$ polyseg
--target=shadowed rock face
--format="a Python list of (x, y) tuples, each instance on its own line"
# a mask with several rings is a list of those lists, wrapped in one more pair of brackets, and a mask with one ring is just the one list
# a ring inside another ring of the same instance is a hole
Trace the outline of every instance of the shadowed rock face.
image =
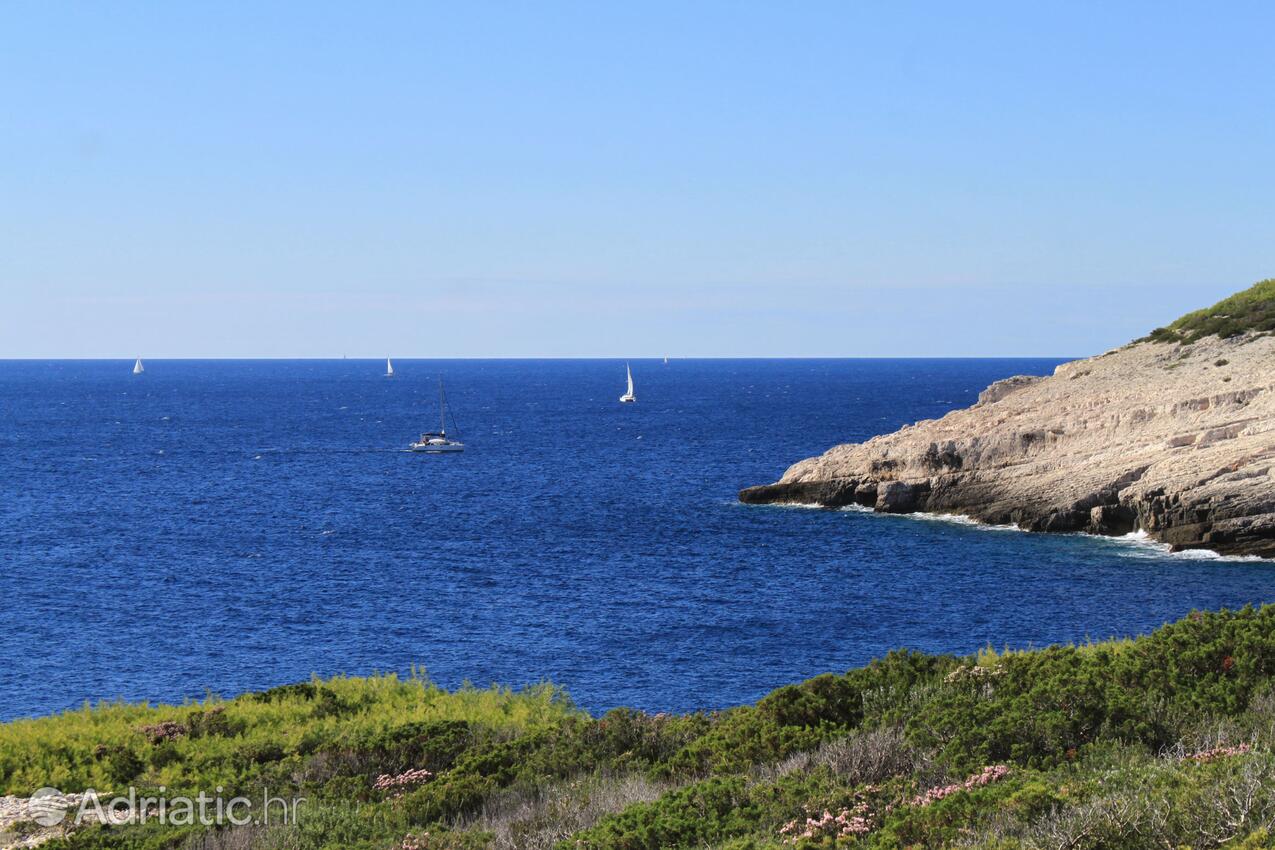
[(1211, 336), (1188, 345), (1142, 341), (1094, 358), (1062, 364), (1049, 378), (1019, 376), (992, 384), (973, 406), (857, 444), (842, 445), (792, 466), (777, 483), (742, 490), (739, 499), (748, 503), (801, 502), (833, 507), (857, 504), (892, 513), (933, 512), (963, 514), (985, 522), (1016, 525), (1027, 530), (1123, 534), (1139, 529), (1176, 548), (1210, 548), (1224, 553), (1275, 556), (1275, 337), (1249, 335), (1224, 340)]

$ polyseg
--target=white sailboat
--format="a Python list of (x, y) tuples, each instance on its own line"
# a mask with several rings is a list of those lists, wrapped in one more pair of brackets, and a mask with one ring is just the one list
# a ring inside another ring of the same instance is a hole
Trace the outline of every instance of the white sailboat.
[(439, 379), (440, 413), (440, 432), (422, 432), (419, 440), (410, 444), (409, 449), (414, 452), (433, 453), (443, 453), (460, 452), (464, 450), (464, 444), (458, 440), (448, 439), (446, 429), (446, 401), (442, 378)]
[(663, 357), (663, 364), (668, 366), (669, 360), (667, 356), (667, 355)]
[(386, 373), (385, 374), (386, 377), (394, 377), (394, 371), (391, 359), (387, 357)]
[(141, 374), (145, 371), (143, 365), (141, 358), (137, 358), (131, 374), (137, 375)]
[(631, 403), (636, 401), (634, 390), (634, 384), (629, 364), (626, 363), (627, 387), (626, 393), (619, 398), (620, 403)]

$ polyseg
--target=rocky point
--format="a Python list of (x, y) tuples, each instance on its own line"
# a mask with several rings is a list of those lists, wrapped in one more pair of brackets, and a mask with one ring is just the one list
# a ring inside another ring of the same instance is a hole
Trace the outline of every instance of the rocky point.
[[(1192, 314), (1146, 338), (1096, 357), (1065, 363), (1049, 377), (1017, 376), (993, 384), (982, 393), (977, 404), (861, 443), (841, 445), (792, 466), (777, 483), (743, 489), (739, 499), (749, 503), (798, 502), (834, 507), (856, 504), (891, 513), (930, 512), (962, 514), (987, 523), (1014, 524), (1026, 530), (1120, 535), (1139, 530), (1175, 548), (1206, 548), (1229, 554), (1275, 555), (1275, 338), (1267, 328), (1275, 299), (1275, 282), (1267, 281), (1208, 310)], [(1227, 336), (1205, 333), (1222, 326)]]

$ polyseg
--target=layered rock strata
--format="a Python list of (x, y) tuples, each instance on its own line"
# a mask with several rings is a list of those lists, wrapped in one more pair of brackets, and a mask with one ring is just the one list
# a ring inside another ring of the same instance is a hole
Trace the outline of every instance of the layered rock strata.
[(856, 444), (841, 445), (792, 466), (777, 483), (741, 490), (740, 499), (748, 503), (799, 502), (835, 507), (856, 504), (891, 513), (928, 512), (962, 514), (987, 523), (1011, 523), (1028, 530), (1120, 535), (1139, 529), (1177, 549), (1206, 548), (1229, 554), (1275, 555), (1275, 336), (1247, 334), (1227, 339), (1208, 337), (1189, 344), (1141, 341), (1093, 358), (1063, 364), (1049, 377), (1017, 376), (988, 386), (975, 405)]

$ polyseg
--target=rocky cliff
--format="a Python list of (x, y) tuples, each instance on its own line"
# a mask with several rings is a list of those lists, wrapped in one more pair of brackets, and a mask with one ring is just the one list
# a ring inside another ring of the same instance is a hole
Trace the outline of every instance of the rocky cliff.
[[(1194, 313), (1143, 340), (1093, 358), (1063, 364), (1049, 377), (1016, 376), (989, 386), (975, 405), (857, 444), (839, 445), (821, 456), (795, 463), (777, 483), (742, 490), (739, 499), (748, 503), (796, 502), (835, 506), (858, 504), (893, 513), (933, 512), (961, 514), (989, 523), (1012, 523), (1028, 530), (1123, 534), (1139, 529), (1175, 548), (1207, 548), (1226, 553), (1275, 557), (1275, 339), (1265, 327), (1275, 301), (1275, 282), (1267, 281), (1206, 311)], [(1226, 337), (1198, 333), (1202, 316), (1224, 319)]]

